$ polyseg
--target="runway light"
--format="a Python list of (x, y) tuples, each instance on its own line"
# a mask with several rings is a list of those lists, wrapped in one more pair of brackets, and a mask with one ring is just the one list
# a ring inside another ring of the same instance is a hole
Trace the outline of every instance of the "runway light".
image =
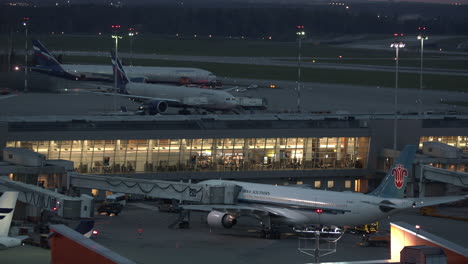
[(420, 225), (415, 225), (415, 228), (419, 230), (421, 228)]
[(322, 209), (316, 209), (316, 211), (315, 209), (316, 213), (320, 214), (324, 212), (323, 211)]
[(99, 234), (99, 231), (97, 230), (93, 230), (92, 233), (95, 237), (96, 236)]
[(57, 211), (57, 207), (54, 206), (52, 209), (53, 211)]
[(20, 69), (20, 67), (19, 66), (15, 66), (14, 69), (15, 71), (19, 71)]

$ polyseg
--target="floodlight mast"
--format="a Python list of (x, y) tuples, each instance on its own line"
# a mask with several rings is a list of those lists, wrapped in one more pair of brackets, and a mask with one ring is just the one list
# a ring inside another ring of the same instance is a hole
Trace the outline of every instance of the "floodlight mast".
[(304, 26), (300, 25), (296, 27), (298, 31), (296, 33), (298, 40), (298, 71), (297, 88), (296, 93), (297, 91), (297, 112), (300, 113), (301, 111), (301, 63), (301, 54), (302, 40), (305, 36), (306, 34), (304, 30)]
[[(118, 53), (118, 40), (123, 38), (119, 34), (119, 30), (121, 26), (119, 25), (112, 25), (113, 33), (114, 34), (110, 36), (114, 39), (115, 39), (115, 57), (116, 61), (114, 62), (116, 66), (114, 67), (117, 67)], [(117, 69), (115, 69), (114, 72), (114, 92), (118, 92), (117, 75)], [(116, 96), (114, 96), (114, 101), (113, 99), (114, 105), (114, 111), (116, 111)]]
[(397, 129), (398, 107), (398, 84), (399, 78), (398, 80), (399, 66), (399, 49), (405, 47), (404, 43), (400, 41), (398, 41), (393, 43), (389, 46), (396, 49), (396, 55), (395, 59), (396, 63), (395, 74), (395, 79), (394, 100), (394, 129), (393, 148), (393, 161), (395, 162), (396, 158), (397, 144)]
[(27, 93), (28, 91), (28, 83), (27, 79), (28, 71), (28, 62), (27, 64), (28, 58), (28, 27), (29, 17), (24, 17), (23, 20), (22, 24), (25, 28), (25, 51), (24, 49), (25, 54), (24, 73), (24, 93)]
[[(421, 44), (420, 64), (420, 84), (418, 98), (419, 115), (422, 115), (423, 113), (423, 61), (424, 45), (424, 41), (428, 39), (428, 36), (425, 35), (421, 33), (417, 37), (418, 41), (419, 39)], [(421, 27), (419, 27), (420, 30), (424, 30), (427, 28), (425, 27), (421, 28)]]

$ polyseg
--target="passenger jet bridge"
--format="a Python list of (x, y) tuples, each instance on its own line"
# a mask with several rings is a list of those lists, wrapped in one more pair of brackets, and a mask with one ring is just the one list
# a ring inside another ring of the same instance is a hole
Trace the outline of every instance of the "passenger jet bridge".
[(436, 168), (432, 166), (428, 165), (421, 165), (420, 168), (419, 173), (417, 173), (419, 179), (420, 187), (420, 197), (424, 196), (425, 191), (425, 187), (423, 183), (427, 180), (440, 182), (445, 183), (464, 188), (468, 188), (468, 173), (448, 170), (444, 169)]
[(138, 179), (132, 178), (81, 174), (72, 172), (68, 174), (68, 188), (91, 188), (101, 190), (131, 194), (143, 195), (151, 197), (167, 199), (175, 199), (181, 201), (205, 204), (235, 204), (241, 189), (241, 186), (233, 185), (207, 186), (206, 185), (181, 182), (177, 182), (157, 180)]
[(0, 192), (15, 191), (19, 193), (18, 200), (34, 207), (40, 210), (46, 210), (55, 212), (58, 216), (66, 218), (85, 218), (90, 217), (94, 214), (93, 197), (86, 195), (81, 195), (81, 197), (71, 197), (46, 189), (33, 185), (11, 180), (6, 176), (4, 176), (0, 178)]

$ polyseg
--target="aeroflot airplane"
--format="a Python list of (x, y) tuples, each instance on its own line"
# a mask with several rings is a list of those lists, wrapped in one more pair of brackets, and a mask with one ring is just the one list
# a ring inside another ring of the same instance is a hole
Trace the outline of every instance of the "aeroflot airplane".
[(259, 219), (264, 225), (267, 232), (272, 229), (272, 225), (305, 226), (315, 225), (344, 227), (367, 224), (403, 210), (452, 202), (464, 199), (468, 196), (456, 196), (421, 198), (403, 198), (404, 192), (417, 148), (415, 145), (407, 145), (403, 150), (397, 160), (380, 185), (372, 192), (368, 194), (349, 192), (339, 192), (309, 189), (304, 188), (258, 184), (234, 181), (210, 180), (199, 182), (203, 184), (216, 186), (223, 185), (238, 185), (242, 188), (238, 197), (238, 203), (234, 205), (186, 205), (181, 207), (187, 210), (205, 211), (209, 212), (207, 219), (209, 225), (213, 227), (220, 227), (229, 228), (236, 224), (238, 217), (249, 216)]
[(13, 247), (21, 245), (24, 239), (28, 238), (28, 236), (8, 237), (8, 235), (16, 203), (18, 195), (18, 192), (4, 192), (0, 197), (0, 248), (6, 248)]
[[(104, 80), (109, 81), (113, 80), (113, 71), (111, 66), (107, 65), (85, 65), (61, 64), (55, 59), (41, 42), (37, 40), (32, 40), (35, 56), (39, 65), (31, 68), (34, 70), (56, 76), (74, 80), (88, 79), (97, 80)], [(130, 78), (143, 79), (147, 82), (154, 83), (192, 84), (201, 84), (214, 85), (216, 82), (216, 76), (212, 73), (205, 70), (194, 68), (164, 67), (127, 66), (123, 67)]]

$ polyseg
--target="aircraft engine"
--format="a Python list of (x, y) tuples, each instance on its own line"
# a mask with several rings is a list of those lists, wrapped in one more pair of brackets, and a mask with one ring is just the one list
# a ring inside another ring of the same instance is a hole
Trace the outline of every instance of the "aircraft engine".
[(207, 221), (210, 227), (217, 228), (225, 228), (229, 229), (237, 223), (237, 219), (231, 215), (222, 212), (216, 211), (212, 211), (208, 214), (207, 218)]
[(159, 113), (163, 113), (167, 111), (168, 107), (168, 104), (166, 103), (168, 102), (155, 100), (150, 102), (145, 106), (146, 113), (152, 115), (158, 114)]

